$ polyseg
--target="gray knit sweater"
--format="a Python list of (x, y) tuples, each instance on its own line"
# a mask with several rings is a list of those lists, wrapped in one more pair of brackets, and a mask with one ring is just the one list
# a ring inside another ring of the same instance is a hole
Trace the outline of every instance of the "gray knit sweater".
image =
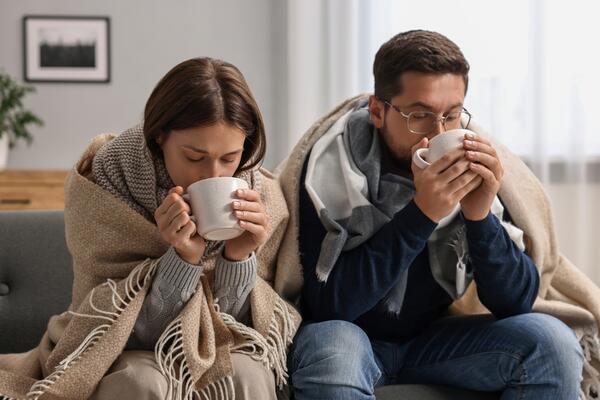
[[(130, 348), (151, 349), (167, 326), (178, 314), (194, 293), (202, 273), (202, 267), (189, 264), (180, 258), (172, 246), (160, 260), (150, 291), (143, 304), (134, 328), (135, 342), (130, 340)], [(240, 322), (250, 326), (250, 310), (249, 293), (254, 288), (256, 280), (256, 259), (254, 252), (249, 259), (239, 262), (230, 262), (219, 255), (216, 260), (214, 289), (214, 301), (219, 307), (220, 311), (230, 314)]]

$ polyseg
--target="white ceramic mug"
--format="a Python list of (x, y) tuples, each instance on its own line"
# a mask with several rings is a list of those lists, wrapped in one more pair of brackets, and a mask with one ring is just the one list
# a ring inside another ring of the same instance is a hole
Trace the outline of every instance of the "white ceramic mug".
[(234, 196), (237, 189), (248, 189), (248, 185), (245, 180), (233, 177), (217, 177), (201, 180), (188, 186), (184, 199), (191, 205), (193, 220), (196, 222), (198, 234), (208, 240), (220, 241), (234, 238), (242, 234), (244, 231), (239, 225), (238, 220), (234, 215), (231, 205), (232, 201), (238, 197)]
[(418, 167), (422, 169), (427, 167), (441, 158), (447, 153), (455, 149), (463, 147), (464, 138), (467, 133), (473, 133), (472, 131), (465, 129), (454, 129), (439, 134), (429, 141), (428, 147), (417, 149), (413, 155), (413, 161)]

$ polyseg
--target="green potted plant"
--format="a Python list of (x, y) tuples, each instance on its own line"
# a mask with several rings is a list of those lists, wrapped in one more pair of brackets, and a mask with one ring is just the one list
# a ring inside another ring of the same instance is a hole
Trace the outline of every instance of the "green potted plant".
[(8, 150), (14, 146), (18, 140), (23, 140), (30, 144), (33, 138), (29, 130), (30, 125), (42, 126), (44, 121), (23, 106), (23, 99), (27, 94), (36, 91), (33, 87), (20, 84), (5, 72), (0, 70), (0, 171), (6, 168), (8, 156)]

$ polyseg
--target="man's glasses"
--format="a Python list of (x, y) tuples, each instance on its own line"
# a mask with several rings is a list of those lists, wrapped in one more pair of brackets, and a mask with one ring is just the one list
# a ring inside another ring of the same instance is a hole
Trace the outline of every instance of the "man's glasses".
[(464, 108), (459, 111), (453, 111), (444, 116), (438, 117), (438, 115), (429, 111), (413, 111), (407, 114), (400, 110), (400, 108), (392, 104), (388, 101), (384, 100), (384, 103), (400, 114), (402, 116), (407, 119), (408, 130), (412, 133), (422, 135), (428, 134), (434, 131), (438, 123), (441, 122), (445, 130), (449, 130), (461, 128), (468, 128), (471, 118), (471, 114)]

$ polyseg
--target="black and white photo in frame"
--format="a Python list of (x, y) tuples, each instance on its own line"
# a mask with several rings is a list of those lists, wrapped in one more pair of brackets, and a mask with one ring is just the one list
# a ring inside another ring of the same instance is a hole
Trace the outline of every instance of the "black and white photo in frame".
[(23, 23), (24, 78), (27, 82), (97, 82), (101, 83), (110, 81), (110, 22), (108, 17), (76, 16), (24, 16)]

